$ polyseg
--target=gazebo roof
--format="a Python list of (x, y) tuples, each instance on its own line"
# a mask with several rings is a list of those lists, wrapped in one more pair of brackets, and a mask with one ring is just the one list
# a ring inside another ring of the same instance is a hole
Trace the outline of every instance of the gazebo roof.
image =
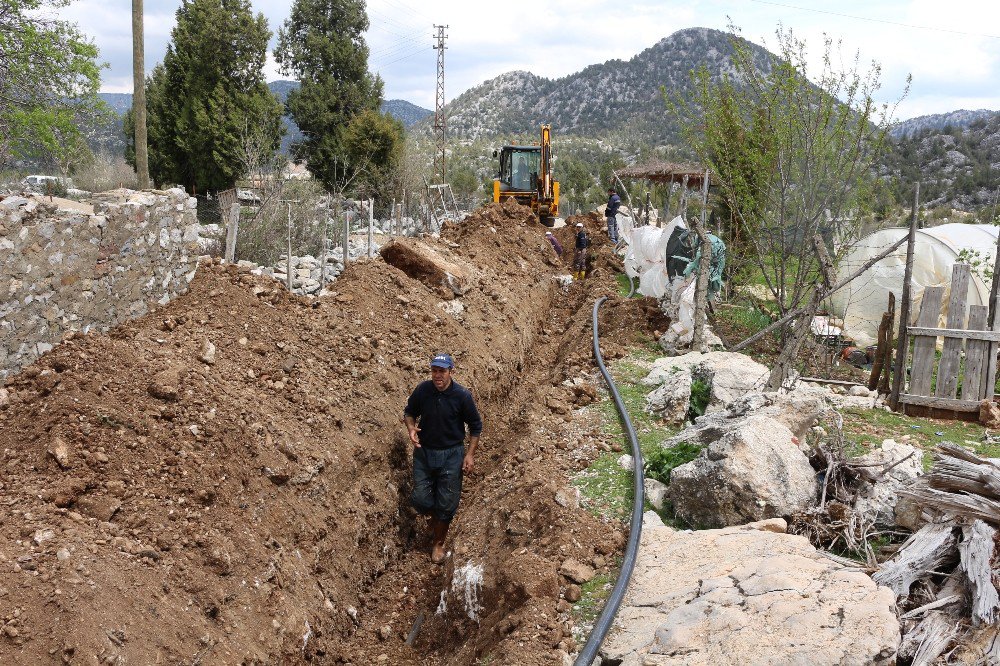
[[(619, 176), (625, 178), (638, 178), (660, 183), (683, 182), (685, 175), (688, 179), (688, 186), (695, 189), (702, 187), (705, 171), (700, 165), (688, 163), (660, 162), (651, 162), (644, 165), (639, 165), (628, 167), (618, 172)], [(719, 183), (712, 173), (709, 184), (714, 186)]]

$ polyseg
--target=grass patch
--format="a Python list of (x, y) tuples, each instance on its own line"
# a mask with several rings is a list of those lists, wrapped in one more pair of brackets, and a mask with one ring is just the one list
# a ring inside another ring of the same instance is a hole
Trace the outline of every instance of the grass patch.
[[(630, 453), (628, 440), (613, 401), (609, 396), (595, 406), (600, 412), (603, 432), (622, 444), (622, 452), (603, 452), (589, 467), (574, 478), (573, 483), (580, 488), (583, 506), (597, 516), (626, 522), (632, 513), (633, 474), (617, 464), (623, 453)], [(662, 349), (645, 346), (630, 349), (630, 355), (610, 364), (609, 368), (635, 429), (644, 460), (657, 455), (664, 440), (678, 432), (676, 428), (645, 412), (646, 395), (653, 389), (640, 382), (648, 374), (650, 361), (662, 356)]]
[(577, 625), (592, 625), (596, 620), (604, 606), (607, 599), (613, 588), (617, 575), (617, 571), (606, 574), (599, 574), (581, 586), (581, 598), (575, 603), (573, 607)]
[[(1000, 445), (983, 443), (984, 427), (976, 422), (942, 420), (908, 416), (879, 409), (846, 408), (842, 410), (845, 440), (855, 444), (860, 454), (879, 446), (884, 439), (893, 439), (899, 441), (903, 435), (910, 435), (910, 444), (929, 452), (938, 444), (946, 441), (973, 447), (976, 453), (988, 457), (1000, 457)], [(930, 465), (930, 458), (925, 456), (924, 466)]]
[[(627, 297), (631, 290), (629, 278), (626, 274), (622, 273), (616, 274), (617, 292), (621, 297)], [(642, 296), (636, 291), (632, 297), (634, 298)], [(636, 278), (636, 289), (638, 289), (638, 278)]]

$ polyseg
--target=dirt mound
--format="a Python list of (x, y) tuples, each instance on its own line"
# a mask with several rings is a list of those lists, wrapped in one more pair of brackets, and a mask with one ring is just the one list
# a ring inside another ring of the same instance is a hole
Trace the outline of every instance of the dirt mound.
[[(588, 423), (572, 421), (571, 407), (592, 401), (594, 391), (563, 385), (589, 367), (589, 311), (594, 293), (610, 286), (596, 281), (564, 291), (554, 279), (542, 230), (522, 207), (490, 205), (460, 224), (446, 227), (440, 241), (396, 240), (398, 255), (428, 260), (354, 263), (335, 285), (336, 293), (319, 301), (290, 297), (279, 284), (223, 265), (202, 265), (187, 295), (105, 336), (72, 337), (8, 383), (9, 404), (0, 409), (0, 499), (5, 517), (0, 530), (0, 661), (7, 663), (265, 663), (311, 661), (322, 663), (471, 663), (487, 653), (499, 663), (556, 663), (573, 647), (559, 566), (570, 556), (606, 569), (623, 542), (619, 526), (603, 524), (575, 506), (553, 502), (568, 473), (586, 464)], [(477, 471), (468, 481), (448, 546), (455, 549), (447, 567), (433, 569), (426, 560), (424, 530), (408, 508), (410, 450), (398, 420), (407, 394), (426, 374), (427, 358), (437, 350), (449, 350), (457, 359), (459, 381), (472, 388), (487, 416)], [(433, 614), (457, 570), (472, 563), (483, 572), (477, 617), (455, 607)], [(610, 304), (606, 333), (625, 341), (644, 314), (631, 301)], [(428, 617), (413, 649), (402, 640), (420, 612)], [(433, 268), (454, 265), (462, 286), (442, 285)]]

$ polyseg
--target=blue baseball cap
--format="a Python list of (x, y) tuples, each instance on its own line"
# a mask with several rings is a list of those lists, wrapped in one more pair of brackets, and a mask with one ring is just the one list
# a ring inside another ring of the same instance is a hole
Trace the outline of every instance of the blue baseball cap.
[(430, 363), (431, 367), (437, 367), (450, 369), (454, 368), (454, 362), (450, 354), (446, 353), (435, 354)]

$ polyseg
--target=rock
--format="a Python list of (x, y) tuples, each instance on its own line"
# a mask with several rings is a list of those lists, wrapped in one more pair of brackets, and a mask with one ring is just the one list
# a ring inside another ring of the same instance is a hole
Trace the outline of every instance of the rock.
[(745, 525), (744, 528), (748, 529), (778, 533), (787, 533), (787, 522), (782, 518), (773, 518), (760, 521), (756, 521)]
[(575, 583), (580, 584), (585, 583), (594, 577), (595, 573), (593, 568), (573, 558), (569, 558), (563, 562), (559, 569), (559, 574), (565, 577)]
[(664, 357), (656, 360), (650, 372), (642, 382), (648, 385), (659, 385), (664, 383), (678, 371), (690, 370), (693, 380), (703, 381), (711, 385), (710, 399), (705, 413), (722, 410), (733, 401), (749, 393), (762, 390), (770, 372), (767, 367), (742, 354), (722, 351), (714, 351), (705, 354), (694, 352), (674, 357)]
[(177, 400), (179, 396), (180, 376), (180, 372), (176, 369), (168, 369), (156, 373), (152, 378), (147, 388), (147, 392), (154, 397), (162, 400), (171, 401)]
[(859, 385), (853, 385), (848, 390), (848, 395), (855, 397), (868, 397), (872, 394), (866, 387)]
[(859, 497), (854, 507), (854, 511), (878, 525), (888, 527), (896, 524), (896, 508), (899, 490), (919, 477), (923, 472), (923, 453), (912, 446), (898, 443), (891, 439), (885, 439), (880, 447), (859, 458), (855, 462), (866, 466), (867, 470), (875, 474), (880, 474), (882, 470), (899, 461), (904, 461), (892, 467), (883, 479), (866, 488), (866, 493)]
[(379, 639), (383, 642), (387, 641), (392, 635), (392, 627), (388, 625), (384, 625), (379, 628), (378, 633)]
[[(980, 403), (979, 416), (979, 422), (985, 427), (991, 429), (1000, 429), (1000, 406), (991, 399), (985, 399)], [(0, 398), (0, 406), (2, 406), (2, 398)]]
[(667, 498), (667, 486), (661, 482), (652, 478), (646, 477), (644, 480), (644, 490), (645, 498), (657, 511), (661, 511)]
[(43, 528), (35, 531), (32, 537), (32, 540), (36, 546), (41, 546), (42, 544), (55, 538), (55, 533), (53, 529), (49, 528)]
[(10, 394), (9, 390), (4, 388), (0, 388), (0, 409), (4, 409), (8, 407), (10, 403)]
[(580, 489), (574, 486), (569, 487), (563, 487), (556, 491), (554, 499), (556, 503), (563, 507), (575, 509), (579, 507), (580, 501)]
[(672, 469), (668, 493), (678, 517), (695, 527), (722, 527), (789, 515), (814, 505), (818, 495), (816, 476), (805, 454), (799, 448), (790, 429), (769, 415), (761, 413), (739, 419), (734, 426), (706, 446), (697, 459)]
[(75, 504), (76, 509), (81, 513), (103, 522), (109, 522), (119, 510), (121, 506), (121, 502), (116, 498), (111, 496), (89, 494), (78, 498)]
[(53, 457), (61, 469), (67, 469), (71, 466), (70, 455), (70, 448), (67, 442), (61, 437), (57, 435), (53, 437), (48, 448), (48, 454)]
[(71, 554), (69, 550), (65, 548), (60, 548), (57, 552), (57, 559), (62, 562), (69, 560), (71, 556)]
[(207, 338), (203, 340), (200, 351), (198, 356), (198, 360), (208, 365), (214, 365), (216, 361), (216, 349), (214, 344)]
[(686, 533), (647, 523), (643, 528), (639, 557), (617, 622), (602, 647), (604, 660), (624, 666), (702, 664), (792, 664), (891, 665), (901, 637), (892, 591), (878, 586), (862, 572), (844, 568), (822, 556), (803, 537), (735, 527)]
[(692, 374), (690, 369), (679, 369), (664, 377), (663, 384), (647, 395), (645, 409), (649, 413), (659, 417), (672, 424), (680, 424), (686, 421), (690, 405), (691, 395)]
[(564, 594), (564, 598), (571, 603), (576, 603), (582, 597), (582, 591), (579, 585), (571, 584), (566, 587)]
[(618, 458), (617, 463), (619, 467), (627, 471), (634, 471), (634, 459), (632, 455), (628, 454), (624, 454)]

